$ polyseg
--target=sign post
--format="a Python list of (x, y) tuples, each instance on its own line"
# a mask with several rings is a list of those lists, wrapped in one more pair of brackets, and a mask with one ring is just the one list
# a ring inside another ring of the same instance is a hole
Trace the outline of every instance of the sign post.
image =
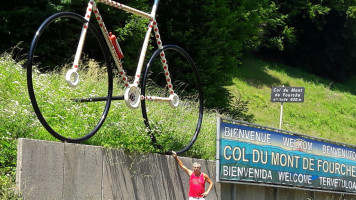
[(283, 112), (283, 102), (281, 102), (280, 116), (279, 130), (280, 129), (282, 128)]
[(287, 87), (281, 86), (283, 87), (272, 87), (271, 96), (271, 102), (281, 102), (280, 121), (279, 125), (279, 129), (283, 128), (282, 127), (283, 111), (283, 103), (285, 102), (289, 102), (300, 103), (304, 102), (304, 98), (305, 88), (303, 87)]

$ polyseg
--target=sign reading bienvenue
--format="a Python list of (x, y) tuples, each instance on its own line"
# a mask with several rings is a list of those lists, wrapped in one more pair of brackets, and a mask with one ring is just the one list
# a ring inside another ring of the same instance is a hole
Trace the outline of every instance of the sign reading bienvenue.
[(219, 118), (217, 133), (218, 138), (217, 145), (217, 181), (222, 182), (226, 181), (231, 182), (244, 182), (270, 184), (285, 186), (292, 186), (303, 187), (307, 189), (321, 189), (339, 191), (352, 193), (356, 193), (356, 150), (343, 146), (311, 139), (295, 134), (282, 133), (260, 128), (256, 126), (243, 124), (242, 122)]

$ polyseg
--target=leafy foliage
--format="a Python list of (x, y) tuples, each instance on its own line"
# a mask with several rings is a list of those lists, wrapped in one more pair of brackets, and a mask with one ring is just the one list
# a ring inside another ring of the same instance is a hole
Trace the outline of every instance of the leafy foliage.
[[(259, 15), (260, 9), (266, 3), (258, 1), (231, 1), (223, 0), (219, 1), (207, 0), (192, 0), (188, 1), (162, 1), (159, 8), (159, 12), (158, 20), (160, 23), (163, 38), (166, 43), (175, 43), (187, 49), (197, 63), (202, 78), (207, 107), (215, 107), (222, 108), (228, 106), (229, 92), (223, 86), (229, 84), (229, 80), (226, 76), (226, 69), (237, 67), (244, 52), (256, 48), (260, 40), (258, 35), (261, 30), (259, 27), (262, 19)], [(171, 7), (175, 8), (173, 11)]]
[(292, 66), (298, 67), (313, 73), (339, 81), (346, 81), (356, 73), (356, 68), (353, 67), (356, 58), (355, 51), (355, 37), (356, 19), (354, 14), (356, 1), (325, 1), (321, 0), (313, 1), (304, 0), (286, 1), (273, 0), (271, 2), (275, 9), (270, 16), (270, 20), (265, 24), (264, 41), (262, 44), (262, 53), (265, 57), (276, 58)]

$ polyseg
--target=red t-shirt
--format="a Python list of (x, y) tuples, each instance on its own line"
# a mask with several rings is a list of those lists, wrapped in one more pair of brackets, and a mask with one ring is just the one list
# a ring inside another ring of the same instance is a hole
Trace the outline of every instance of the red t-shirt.
[(193, 172), (192, 175), (190, 177), (189, 181), (190, 185), (189, 190), (189, 197), (203, 197), (202, 194), (203, 193), (205, 192), (205, 183), (204, 174), (201, 172), (200, 176), (196, 176)]

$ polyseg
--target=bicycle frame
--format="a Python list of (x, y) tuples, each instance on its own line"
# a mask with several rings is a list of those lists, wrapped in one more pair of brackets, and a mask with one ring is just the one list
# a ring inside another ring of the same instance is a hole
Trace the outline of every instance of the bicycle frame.
[[(162, 49), (163, 47), (157, 24), (155, 17), (159, 0), (155, 0), (150, 14), (144, 12), (117, 2), (110, 0), (97, 0), (97, 1), (118, 9), (125, 11), (144, 18), (149, 19), (148, 28), (145, 36), (140, 55), (134, 79), (132, 83), (129, 83), (127, 76), (122, 65), (121, 60), (117, 54), (113, 44), (109, 38), (109, 33), (107, 30), (102, 17), (94, 0), (90, 0), (84, 17), (87, 22), (83, 26), (78, 46), (73, 64), (71, 69), (67, 72), (66, 79), (69, 85), (75, 87), (79, 82), (79, 74), (77, 73), (79, 61), (85, 39), (90, 18), (93, 12), (95, 16), (106, 42), (110, 50), (112, 56), (117, 67), (119, 71), (120, 77), (124, 83), (127, 91), (135, 90), (133, 91), (140, 94), (138, 102), (139, 101), (144, 99), (154, 101), (159, 101), (170, 102), (171, 107), (178, 107), (178, 102), (177, 95), (174, 93), (173, 86), (171, 83), (171, 79), (169, 74), (168, 67), (165, 55), (163, 51), (160, 54), (162, 65), (166, 79), (170, 95), (169, 97), (155, 97), (147, 96), (145, 97), (141, 95), (138, 86), (140, 82), (140, 77), (142, 70), (149, 43), (152, 30), (153, 28), (158, 48)], [(137, 108), (139, 105), (130, 105), (126, 103), (130, 108)], [(125, 101), (126, 100), (131, 97), (125, 97)], [(71, 80), (74, 78), (74, 81)]]

